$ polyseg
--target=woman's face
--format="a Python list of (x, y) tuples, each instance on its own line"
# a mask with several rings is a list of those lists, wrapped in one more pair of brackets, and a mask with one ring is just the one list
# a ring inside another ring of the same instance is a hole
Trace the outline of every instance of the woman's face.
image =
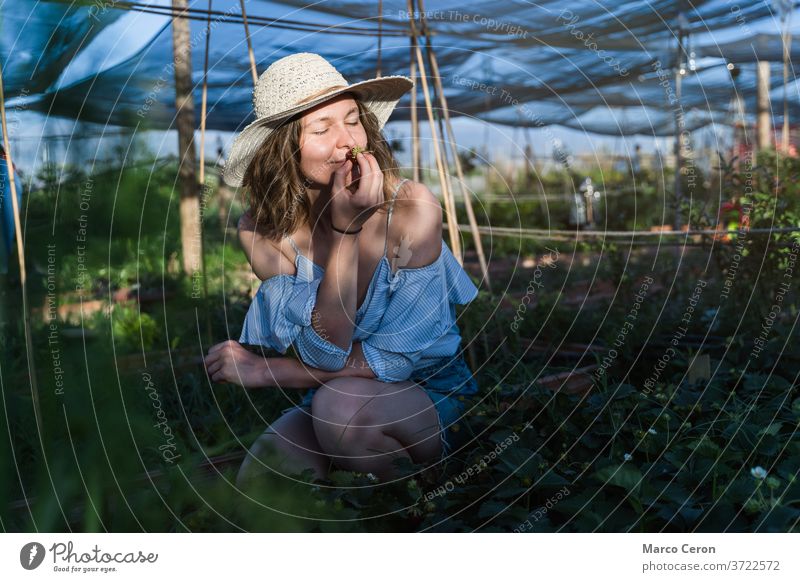
[(366, 131), (361, 122), (356, 101), (350, 96), (345, 94), (325, 102), (307, 111), (301, 118), (300, 153), (300, 163), (302, 174), (317, 184), (330, 185), (334, 171), (345, 161), (348, 151), (357, 145), (366, 148), (367, 144)]

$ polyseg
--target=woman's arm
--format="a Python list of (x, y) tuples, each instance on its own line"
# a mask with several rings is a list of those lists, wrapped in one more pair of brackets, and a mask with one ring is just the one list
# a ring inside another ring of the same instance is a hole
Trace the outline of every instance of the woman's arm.
[(337, 371), (326, 371), (308, 366), (301, 361), (293, 358), (275, 358), (285, 360), (278, 365), (281, 369), (278, 385), (285, 388), (314, 388), (335, 378), (344, 377), (358, 377), (372, 379), (376, 377), (364, 358), (360, 342), (355, 342), (351, 354), (343, 368)]
[(308, 366), (296, 359), (289, 357), (264, 358), (247, 350), (234, 340), (230, 340), (211, 347), (204, 361), (210, 379), (215, 382), (230, 382), (248, 388), (274, 387), (303, 389), (316, 387), (334, 378), (341, 377), (352, 377), (375, 378), (374, 374), (364, 358), (360, 342), (354, 343), (351, 354), (344, 368), (334, 372), (322, 370)]
[[(333, 231), (333, 247), (328, 255), (324, 276), (318, 288), (315, 306), (312, 312), (311, 325), (320, 337), (346, 351), (351, 348), (357, 304), (358, 257), (359, 253), (358, 234), (344, 234)], [(347, 179), (353, 163), (349, 161), (335, 171), (330, 213), (332, 225), (339, 229), (358, 230), (366, 220), (377, 208), (378, 203), (382, 201), (383, 185), (383, 175), (373, 155), (361, 153), (357, 158), (361, 174), (357, 191), (353, 194), (348, 188)]]
[(325, 271), (317, 292), (316, 301), (311, 318), (311, 325), (320, 337), (345, 350), (350, 348), (354, 330), (357, 296), (358, 254), (359, 254), (358, 235), (347, 235), (333, 232), (334, 242), (325, 267)]
[(294, 270), (294, 265), (269, 239), (257, 233), (255, 221), (248, 210), (240, 218), (238, 222), (238, 235), (241, 247), (255, 275), (262, 281), (279, 274), (292, 274)]

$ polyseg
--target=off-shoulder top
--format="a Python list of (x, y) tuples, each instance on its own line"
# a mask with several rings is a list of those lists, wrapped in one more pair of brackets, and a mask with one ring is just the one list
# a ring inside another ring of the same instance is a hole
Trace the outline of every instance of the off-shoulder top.
[[(396, 197), (404, 179), (393, 193), (387, 213), (387, 235), (383, 255), (375, 270), (362, 303), (356, 311), (354, 333), (347, 350), (330, 342), (312, 327), (312, 312), (325, 270), (303, 255), (291, 237), (289, 241), (296, 253), (296, 275), (281, 274), (269, 278), (262, 282), (246, 316), (239, 343), (265, 346), (284, 354), (292, 344), (306, 365), (330, 371), (343, 369), (352, 349), (352, 342), (360, 342), (366, 360), (378, 380), (386, 382), (407, 380), (415, 370), (428, 366), (444, 357), (452, 357), (458, 350), (461, 338), (456, 321), (455, 304), (467, 304), (477, 296), (478, 290), (442, 239), (440, 256), (431, 264), (415, 268), (399, 268), (393, 273), (388, 255), (388, 230)], [(402, 255), (402, 250), (396, 247), (392, 253)]]

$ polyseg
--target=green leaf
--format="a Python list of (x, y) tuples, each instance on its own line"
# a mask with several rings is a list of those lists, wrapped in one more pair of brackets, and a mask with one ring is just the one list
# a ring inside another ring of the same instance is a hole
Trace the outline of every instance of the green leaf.
[(703, 509), (694, 508), (687, 505), (680, 509), (679, 513), (684, 520), (687, 526), (694, 524), (697, 520), (703, 513)]
[(535, 454), (531, 450), (522, 448), (509, 448), (504, 452), (500, 458), (499, 464), (508, 469), (508, 473), (516, 471), (516, 475), (522, 477), (529, 476), (533, 476), (538, 468), (538, 464), (542, 458), (539, 455)]
[(693, 440), (688, 444), (688, 448), (696, 452), (697, 454), (707, 456), (712, 456), (716, 457), (719, 454), (720, 450), (719, 446), (710, 439), (711, 438), (703, 437), (702, 438)]
[(638, 468), (627, 463), (617, 466), (609, 466), (599, 470), (593, 475), (603, 483), (619, 486), (630, 492), (637, 490), (641, 485), (642, 475)]
[(782, 428), (783, 424), (782, 422), (772, 422), (769, 426), (764, 428), (757, 433), (759, 437), (765, 435), (777, 436)]
[(510, 507), (506, 503), (490, 500), (482, 504), (476, 517), (483, 518), (495, 517)]
[(571, 482), (550, 470), (538, 479), (534, 480), (534, 487), (537, 488), (548, 488), (546, 487), (560, 488), (566, 485), (570, 485)]

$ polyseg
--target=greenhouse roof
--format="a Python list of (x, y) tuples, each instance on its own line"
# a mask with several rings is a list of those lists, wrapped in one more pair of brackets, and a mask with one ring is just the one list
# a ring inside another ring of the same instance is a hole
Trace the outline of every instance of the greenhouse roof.
[[(762, 1), (738, 4), (728, 0), (626, 2), (599, 0), (590, 3), (559, 0), (486, 2), (441, 0), (424, 7), (451, 116), (466, 116), (498, 124), (535, 127), (555, 124), (608, 135), (669, 135), (675, 131), (674, 82), (678, 35), (684, 38), (686, 74), (683, 78), (681, 102), (686, 129), (732, 120), (734, 97), (738, 90), (747, 113), (755, 112), (757, 60), (773, 62), (772, 95), (778, 104), (783, 98), (781, 18), (794, 12), (797, 3)], [(167, 0), (141, 2), (26, 0), (7, 0), (0, 5), (3, 33), (0, 44), (6, 95), (22, 106), (49, 115), (113, 125), (163, 129), (171, 127), (175, 116), (171, 28)], [(375, 76), (379, 57), (383, 75), (409, 74), (409, 27), (406, 1), (385, 0), (379, 24), (377, 2), (324, 1), (318, 2), (247, 0), (245, 4), (259, 73), (281, 56), (304, 51), (321, 53), (352, 82)], [(213, 0), (209, 52), (207, 127), (233, 132), (252, 120), (252, 81), (239, 0)], [(205, 50), (205, 18), (206, 0), (189, 2), (195, 96), (199, 105)], [(792, 118), (800, 116), (797, 86), (792, 69), (786, 89)], [(407, 95), (393, 114), (393, 121), (409, 119)], [(791, 64), (800, 60), (800, 46), (792, 45)], [(733, 77), (727, 63), (735, 64)]]

